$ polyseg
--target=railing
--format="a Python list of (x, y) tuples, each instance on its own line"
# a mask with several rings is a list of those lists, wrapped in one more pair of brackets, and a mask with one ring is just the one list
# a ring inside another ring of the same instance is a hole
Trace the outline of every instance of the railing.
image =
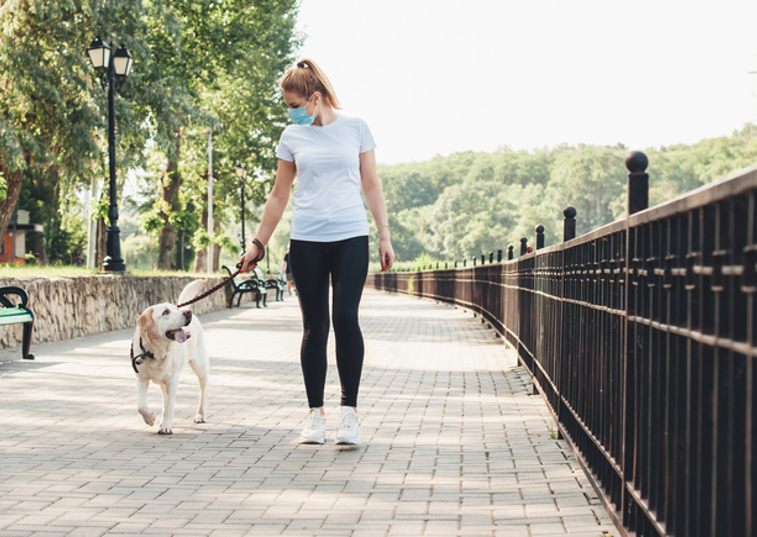
[[(520, 361), (531, 373), (535, 387), (549, 403), (559, 430), (574, 448), (617, 527), (626, 535), (743, 536), (757, 534), (757, 465), (753, 461), (756, 449), (757, 400), (755, 396), (757, 344), (757, 219), (757, 168), (753, 167), (655, 208), (634, 212), (646, 206), (645, 194), (629, 192), (629, 216), (578, 238), (509, 261), (467, 268), (369, 275), (368, 286), (457, 304), (478, 313), (517, 348)], [(644, 168), (629, 174), (629, 185), (635, 181), (646, 182)]]

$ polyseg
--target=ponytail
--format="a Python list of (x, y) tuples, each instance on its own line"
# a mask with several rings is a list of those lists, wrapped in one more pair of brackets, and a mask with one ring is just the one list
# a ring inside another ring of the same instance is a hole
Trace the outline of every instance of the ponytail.
[(328, 78), (312, 60), (306, 59), (299, 60), (295, 67), (286, 72), (281, 81), (281, 87), (283, 91), (288, 91), (295, 92), (303, 97), (308, 98), (316, 91), (320, 92), (326, 105), (338, 110), (342, 108), (340, 103)]

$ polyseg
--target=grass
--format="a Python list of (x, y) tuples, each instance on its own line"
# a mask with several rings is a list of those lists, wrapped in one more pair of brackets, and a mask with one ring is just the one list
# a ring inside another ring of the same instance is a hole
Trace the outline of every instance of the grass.
[[(35, 277), (62, 278), (78, 276), (87, 276), (107, 274), (111, 273), (95, 269), (91, 269), (67, 265), (46, 265), (48, 266), (30, 265), (0, 264), (0, 278), (28, 278)], [(207, 274), (178, 271), (138, 270), (127, 270), (126, 274), (137, 277), (163, 277), (168, 276), (177, 277), (207, 277)], [(219, 272), (210, 276), (227, 276), (223, 273)]]

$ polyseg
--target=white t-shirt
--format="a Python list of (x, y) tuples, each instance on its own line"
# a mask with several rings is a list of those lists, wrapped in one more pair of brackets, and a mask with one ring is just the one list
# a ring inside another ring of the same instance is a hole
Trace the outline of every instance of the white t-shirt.
[(369, 230), (365, 208), (360, 194), (361, 184), (359, 155), (376, 147), (368, 126), (363, 120), (339, 115), (333, 123), (323, 126), (311, 126), (290, 125), (283, 132), (277, 148), (277, 158), (295, 163), (298, 176), (290, 234), (291, 239), (319, 242), (333, 242), (360, 236), (369, 236)]

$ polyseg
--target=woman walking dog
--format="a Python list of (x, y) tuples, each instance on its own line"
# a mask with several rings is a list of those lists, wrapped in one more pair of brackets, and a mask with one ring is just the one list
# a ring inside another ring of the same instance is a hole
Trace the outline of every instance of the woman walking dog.
[(300, 443), (325, 443), (326, 430), (323, 400), (327, 368), (326, 348), (329, 329), (329, 278), (333, 289), (333, 320), (336, 339), (336, 357), (341, 389), (341, 415), (334, 438), (337, 444), (361, 444), (357, 412), (357, 400), (364, 353), (364, 344), (358, 321), (358, 308), (367, 273), (369, 253), (369, 228), (360, 192), (361, 185), (379, 232), (379, 251), (382, 269), (391, 268), (394, 259), (385, 200), (376, 169), (375, 144), (367, 124), (360, 119), (342, 116), (337, 112), (341, 107), (330, 81), (314, 62), (304, 59), (282, 77), (281, 86), (290, 117), (295, 124), (288, 127), (281, 136), (277, 150), (278, 166), (274, 187), (266, 203), (262, 220), (252, 247), (242, 257), (242, 272), (263, 256), (265, 246), (276, 228), (286, 206), (295, 176), (299, 176), (294, 202), (289, 259), (303, 319), (304, 332), (301, 349), (301, 363), (310, 411), (300, 438)]

